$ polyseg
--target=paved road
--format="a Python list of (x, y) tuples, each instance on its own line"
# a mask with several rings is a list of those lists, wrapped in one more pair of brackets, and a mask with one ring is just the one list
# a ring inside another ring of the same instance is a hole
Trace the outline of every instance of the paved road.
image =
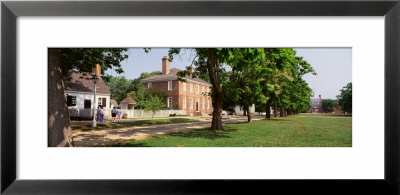
[[(211, 121), (203, 121), (201, 122), (180, 123), (172, 124), (161, 125), (147, 126), (141, 126), (124, 128), (116, 129), (92, 130), (88, 131), (74, 130), (73, 133), (73, 138), (75, 147), (90, 147), (107, 145), (119, 143), (134, 140), (139, 140), (144, 139), (151, 136), (157, 135), (161, 135), (170, 133), (175, 132), (181, 132), (192, 131), (198, 129), (209, 127), (211, 125)], [(223, 120), (223, 124), (243, 122), (247, 121), (246, 117), (233, 119)]]

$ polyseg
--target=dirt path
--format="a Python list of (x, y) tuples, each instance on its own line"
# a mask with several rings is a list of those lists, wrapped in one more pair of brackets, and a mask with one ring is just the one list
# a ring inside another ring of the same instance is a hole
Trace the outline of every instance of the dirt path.
[[(139, 140), (144, 139), (151, 136), (157, 135), (161, 135), (170, 133), (175, 132), (179, 132), (192, 131), (198, 129), (209, 127), (212, 121), (203, 121), (201, 122), (180, 123), (172, 124), (161, 125), (147, 126), (142, 126), (114, 129), (92, 130), (89, 131), (73, 130), (73, 138), (75, 147), (88, 147), (101, 146), (119, 143), (134, 140)], [(239, 118), (233, 119), (223, 120), (223, 124), (236, 123), (241, 122), (245, 122), (248, 120), (245, 118)], [(258, 118), (253, 120), (259, 120)]]

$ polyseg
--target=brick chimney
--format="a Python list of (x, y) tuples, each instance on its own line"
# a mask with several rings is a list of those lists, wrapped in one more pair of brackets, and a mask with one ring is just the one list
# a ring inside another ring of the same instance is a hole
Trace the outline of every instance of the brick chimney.
[(191, 75), (192, 75), (194, 71), (194, 67), (192, 65), (190, 66), (189, 67), (189, 71)]
[(96, 64), (95, 67), (92, 68), (92, 73), (96, 74), (98, 77), (101, 77), (101, 66), (98, 64)]
[(162, 59), (162, 74), (168, 74), (170, 71), (170, 62), (168, 56), (164, 56)]
[(323, 98), (321, 97), (323, 96), (319, 95), (319, 99)]

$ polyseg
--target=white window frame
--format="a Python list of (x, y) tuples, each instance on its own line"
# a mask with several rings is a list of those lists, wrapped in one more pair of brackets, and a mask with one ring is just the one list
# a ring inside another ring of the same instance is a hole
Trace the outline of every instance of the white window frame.
[(204, 93), (204, 86), (202, 86), (202, 93)]
[(209, 102), (209, 99), (207, 99), (207, 109), (209, 109), (209, 104), (210, 106)]
[(205, 99), (202, 99), (202, 110), (205, 110)]
[(193, 108), (193, 98), (190, 98), (190, 110), (194, 109)]
[(190, 93), (194, 92), (193, 91), (193, 84), (191, 82), (189, 88), (190, 86)]
[(168, 91), (172, 91), (172, 81), (168, 81)]
[[(169, 97), (168, 99), (167, 106), (168, 104), (168, 108), (172, 108), (172, 97)], [(171, 102), (171, 103), (170, 104), (170, 102)]]
[(183, 82), (183, 91), (187, 91), (186, 87), (187, 88), (186, 82)]
[(152, 83), (148, 83), (148, 88), (152, 87)]
[(199, 94), (200, 88), (200, 87), (197, 83), (196, 85), (196, 93)]
[(186, 109), (186, 98), (183, 98), (182, 102), (183, 100), (183, 109)]

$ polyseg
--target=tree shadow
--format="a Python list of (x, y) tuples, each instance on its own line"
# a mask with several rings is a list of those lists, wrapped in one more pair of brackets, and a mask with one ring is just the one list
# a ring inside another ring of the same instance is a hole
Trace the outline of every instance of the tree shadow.
[(152, 147), (143, 143), (138, 143), (134, 142), (134, 140), (131, 141), (122, 143), (120, 143), (109, 145), (104, 146), (107, 147)]
[(239, 129), (233, 128), (226, 128), (225, 126), (225, 130), (220, 130), (218, 131), (212, 130), (209, 128), (201, 129), (188, 132), (180, 132), (168, 134), (168, 136), (176, 137), (189, 138), (201, 138), (205, 139), (214, 140), (222, 138), (231, 138), (229, 135), (229, 133), (237, 131)]

